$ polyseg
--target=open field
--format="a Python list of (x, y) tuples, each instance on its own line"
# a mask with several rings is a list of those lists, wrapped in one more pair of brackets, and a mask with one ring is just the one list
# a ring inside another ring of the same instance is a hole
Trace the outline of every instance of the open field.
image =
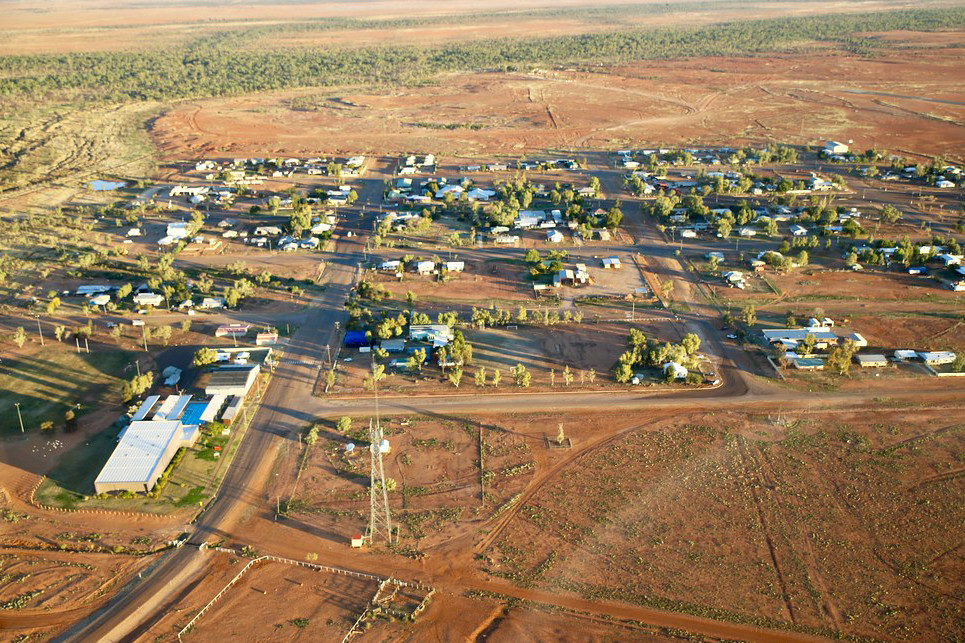
[(48, 336), (46, 347), (34, 346), (31, 350), (4, 357), (0, 370), (0, 433), (7, 435), (20, 434), (20, 429), (15, 404), (19, 403), (25, 429), (35, 432), (43, 421), (53, 421), (58, 428), (63, 428), (65, 412), (80, 404), (82, 409), (113, 407), (119, 402), (117, 392), (122, 376), (131, 362), (131, 354), (120, 351), (95, 351), (91, 353), (77, 353), (74, 346), (67, 346)]
[(962, 426), (929, 412), (911, 417), (901, 411), (863, 415), (784, 417), (782, 426), (753, 417), (714, 415), (660, 422), (579, 460), (525, 503), (493, 548), (490, 572), (527, 586), (574, 591), (586, 597), (608, 598), (745, 621), (781, 623), (788, 627), (888, 640), (945, 641), (960, 631), (962, 561), (955, 527), (963, 518), (956, 498), (961, 494)]
[[(801, 144), (832, 138), (865, 140), (880, 148), (955, 155), (965, 113), (965, 95), (957, 69), (961, 53), (954, 45), (938, 49), (925, 47), (932, 34), (906, 34), (909, 49), (878, 52), (873, 58), (818, 50), (803, 56), (794, 54), (676, 60), (589, 71), (548, 71), (529, 74), (454, 74), (435, 86), (373, 92), (361, 87), (332, 91), (306, 90), (194, 102), (169, 111), (153, 125), (152, 134), (163, 158), (196, 158), (220, 149), (234, 155), (335, 153), (344, 150), (373, 153), (401, 153), (418, 149), (471, 158), (475, 155), (571, 147), (675, 144), (736, 145), (764, 139)], [(421, 130), (413, 122), (480, 123), (481, 130)], [(289, 106), (309, 98), (319, 107), (306, 112)], [(939, 98), (949, 103), (921, 101), (920, 95)]]

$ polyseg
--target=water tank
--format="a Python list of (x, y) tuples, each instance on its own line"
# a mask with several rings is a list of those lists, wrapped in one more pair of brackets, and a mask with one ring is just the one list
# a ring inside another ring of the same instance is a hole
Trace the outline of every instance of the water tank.
[(379, 447), (380, 453), (385, 454), (391, 452), (391, 447), (389, 442), (387, 439), (383, 439), (380, 443)]
[(349, 454), (353, 453), (355, 449), (355, 444), (350, 442), (351, 443), (346, 444), (345, 447), (345, 451), (348, 455)]

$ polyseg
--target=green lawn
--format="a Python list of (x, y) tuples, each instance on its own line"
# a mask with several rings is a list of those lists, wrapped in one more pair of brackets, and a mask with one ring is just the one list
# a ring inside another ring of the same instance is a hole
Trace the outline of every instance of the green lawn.
[(0, 365), (0, 426), (0, 436), (20, 431), (15, 404), (19, 402), (26, 431), (36, 431), (42, 422), (52, 420), (58, 428), (63, 426), (65, 412), (80, 402), (82, 409), (90, 408), (107, 394), (111, 394), (119, 387), (124, 368), (132, 362), (130, 353), (116, 349), (77, 353), (64, 345), (51, 340), (34, 355), (5, 357)]

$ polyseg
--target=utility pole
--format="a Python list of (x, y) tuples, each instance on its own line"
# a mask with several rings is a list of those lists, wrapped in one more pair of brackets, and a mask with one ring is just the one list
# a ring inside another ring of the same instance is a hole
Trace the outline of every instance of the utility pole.
[(328, 363), (331, 364), (332, 361), (331, 356), (331, 348), (330, 344), (326, 344)]
[(75, 338), (76, 352), (79, 353), (80, 353), (79, 342), (78, 336), (77, 338), (75, 334)]
[(36, 318), (37, 323), (38, 327), (38, 331), (40, 339), (41, 346), (45, 346), (44, 339), (41, 326), (39, 315), (37, 315)]
[(85, 345), (86, 353), (90, 354), (89, 348), (89, 344), (88, 339), (85, 335)]
[(22, 434), (23, 433), (25, 433), (23, 422), (20, 410), (20, 402), (16, 402), (15, 404), (17, 411), (20, 426)]
[(147, 327), (142, 327), (142, 337), (143, 347), (145, 352), (148, 352), (148, 350), (146, 342), (146, 333), (144, 329)]

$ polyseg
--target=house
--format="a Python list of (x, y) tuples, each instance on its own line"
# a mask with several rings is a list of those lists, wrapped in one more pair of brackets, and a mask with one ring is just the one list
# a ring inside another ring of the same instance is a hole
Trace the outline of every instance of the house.
[(839, 337), (829, 330), (817, 328), (806, 328), (804, 329), (764, 329), (761, 331), (766, 341), (770, 344), (783, 344), (781, 345), (792, 347), (805, 340), (806, 336), (810, 335), (814, 336), (815, 342), (815, 348), (821, 349), (825, 348), (831, 344), (837, 344)]
[(755, 229), (748, 227), (741, 227), (738, 232), (739, 236), (744, 237), (752, 237), (756, 236), (757, 232)]
[(379, 266), (379, 270), (383, 271), (392, 272), (399, 272), (402, 267), (401, 261), (397, 260), (390, 260), (382, 262)]
[(215, 331), (215, 337), (221, 337), (228, 336), (237, 337), (246, 335), (250, 328), (250, 324), (242, 323), (233, 323), (230, 324), (218, 326)]
[(878, 368), (887, 367), (889, 364), (888, 360), (884, 354), (865, 354), (863, 355), (856, 355), (855, 359), (858, 365), (864, 368)]
[(278, 236), (282, 234), (282, 229), (277, 226), (258, 226), (253, 230), (253, 235), (258, 236)]
[(465, 263), (462, 261), (448, 261), (443, 263), (445, 268), (448, 272), (463, 272), (465, 268)]
[(163, 295), (150, 292), (142, 292), (135, 295), (133, 299), (134, 303), (143, 306), (152, 306), (156, 307), (161, 305), (164, 301)]
[(791, 359), (791, 362), (794, 367), (800, 370), (824, 370), (824, 360), (819, 358), (808, 358), (796, 357)]
[(563, 240), (563, 234), (557, 230), (551, 230), (547, 232), (547, 241), (550, 243), (561, 243)]
[(845, 339), (853, 342), (857, 348), (863, 348), (868, 346), (868, 341), (859, 333), (855, 332), (848, 335)]
[(792, 224), (789, 229), (793, 237), (802, 237), (807, 235), (807, 229), (803, 226), (796, 224)]
[(277, 343), (279, 337), (277, 332), (258, 332), (255, 341), (256, 346), (273, 345)]
[(927, 267), (923, 266), (910, 266), (907, 270), (908, 275), (927, 275), (928, 271)]
[(111, 291), (111, 287), (106, 285), (82, 285), (77, 288), (75, 292), (76, 296), (89, 296), (103, 293)]
[(849, 145), (835, 141), (827, 141), (824, 147), (824, 152), (828, 155), (836, 155), (847, 154), (849, 151)]
[(388, 339), (380, 341), (380, 348), (389, 353), (399, 353), (405, 350), (405, 339), (397, 338), (399, 339)]
[(676, 362), (671, 361), (663, 364), (663, 370), (665, 374), (672, 369), (675, 379), (685, 379), (689, 373), (688, 369)]
[(915, 358), (917, 355), (916, 351), (912, 350), (894, 350), (894, 359), (897, 361), (907, 361)]
[(723, 252), (713, 251), (706, 254), (705, 257), (708, 261), (709, 260), (716, 258), (718, 262), (723, 262), (725, 258)]
[(562, 269), (553, 274), (553, 287), (570, 286), (574, 285), (575, 279), (575, 274), (573, 270), (569, 269)]
[(494, 243), (498, 244), (505, 245), (515, 244), (519, 242), (520, 237), (515, 235), (500, 235), (494, 238)]
[(435, 262), (428, 260), (418, 261), (416, 264), (416, 272), (421, 275), (427, 275), (432, 273), (435, 269)]
[(621, 263), (619, 257), (609, 257), (602, 259), (602, 267), (605, 269), (617, 269), (621, 268)]
[(188, 236), (188, 222), (173, 222), (166, 225), (166, 236), (176, 240), (184, 238)]
[(410, 341), (419, 341), (432, 343), (434, 347), (446, 345), (453, 341), (454, 335), (452, 330), (447, 324), (431, 324), (427, 325), (410, 325), (409, 334)]
[(604, 229), (600, 229), (595, 231), (598, 238), (602, 241), (607, 241), (611, 240), (611, 234), (609, 230)]
[(220, 297), (204, 297), (200, 303), (199, 308), (204, 309), (217, 309), (225, 307), (225, 302), (224, 298)]
[(102, 294), (93, 296), (89, 300), (89, 304), (96, 306), (106, 306), (111, 300), (111, 296), (108, 294)]
[(934, 365), (949, 364), (954, 362), (956, 358), (956, 353), (949, 351), (936, 351), (932, 352), (918, 352), (918, 356), (928, 365)]

